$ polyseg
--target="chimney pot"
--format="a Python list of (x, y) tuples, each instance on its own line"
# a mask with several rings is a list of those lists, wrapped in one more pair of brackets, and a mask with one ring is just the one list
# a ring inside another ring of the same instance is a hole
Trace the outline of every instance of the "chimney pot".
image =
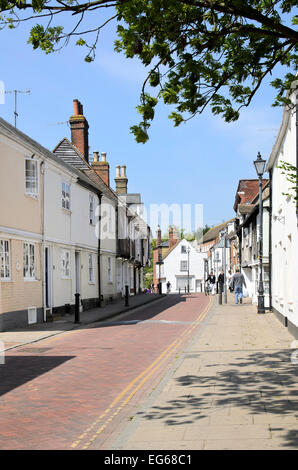
[[(116, 168), (116, 175), (115, 179), (116, 187), (116, 193), (119, 194), (127, 194), (127, 184), (128, 180), (126, 176), (126, 166), (124, 165), (120, 167), (119, 165)], [(121, 167), (121, 175), (120, 173), (120, 169)]]
[(99, 160), (99, 152), (95, 151), (93, 153), (93, 162), (98, 162)]
[(74, 115), (78, 115), (80, 114), (79, 109), (79, 101), (76, 99), (73, 100), (74, 108)]
[(107, 161), (106, 158), (106, 152), (102, 152), (101, 154), (102, 160), (102, 162), (106, 162)]

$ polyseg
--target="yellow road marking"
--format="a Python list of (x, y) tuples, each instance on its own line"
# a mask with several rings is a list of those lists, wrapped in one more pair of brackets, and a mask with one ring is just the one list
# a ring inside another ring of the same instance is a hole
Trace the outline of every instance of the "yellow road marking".
[(78, 439), (70, 446), (73, 448), (77, 447), (86, 436), (114, 407), (129, 390), (133, 387), (135, 383), (142, 379), (140, 383), (136, 386), (117, 409), (93, 435), (89, 440), (81, 449), (87, 449), (94, 441), (98, 436), (121, 410), (131, 399), (135, 394), (172, 354), (182, 342), (185, 336), (188, 336), (193, 330), (206, 316), (212, 303), (212, 297), (210, 297), (208, 305), (206, 306), (192, 326), (187, 329), (173, 342), (171, 344), (153, 363), (128, 384), (125, 388), (115, 399), (105, 411), (89, 426), (85, 432), (80, 435)]

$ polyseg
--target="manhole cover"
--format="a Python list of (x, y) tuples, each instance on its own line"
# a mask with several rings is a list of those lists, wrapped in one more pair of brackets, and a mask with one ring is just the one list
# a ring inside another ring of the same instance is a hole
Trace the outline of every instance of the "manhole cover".
[(42, 348), (33, 347), (31, 348), (26, 348), (22, 349), (22, 352), (33, 353), (43, 353), (47, 351), (53, 349), (51, 348), (46, 348), (48, 347)]

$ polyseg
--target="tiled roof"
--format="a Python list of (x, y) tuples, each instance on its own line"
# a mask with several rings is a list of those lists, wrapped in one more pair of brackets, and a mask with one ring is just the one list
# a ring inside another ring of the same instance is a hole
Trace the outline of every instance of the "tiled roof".
[(203, 243), (205, 243), (209, 241), (215, 240), (218, 236), (221, 231), (222, 230), (223, 230), (226, 225), (234, 221), (234, 218), (228, 221), (211, 228), (209, 231), (204, 234), (203, 239)]
[[(240, 180), (238, 184), (238, 187), (236, 193), (234, 207), (235, 212), (237, 212), (237, 208), (238, 204), (242, 204), (249, 203), (253, 200), (258, 193), (259, 187), (259, 180), (257, 179), (248, 179), (246, 180)], [(268, 179), (263, 179), (263, 186), (268, 183)]]
[(55, 154), (65, 162), (72, 166), (81, 170), (90, 169), (90, 165), (86, 161), (82, 154), (79, 151), (67, 138), (63, 138), (54, 149), (53, 152)]

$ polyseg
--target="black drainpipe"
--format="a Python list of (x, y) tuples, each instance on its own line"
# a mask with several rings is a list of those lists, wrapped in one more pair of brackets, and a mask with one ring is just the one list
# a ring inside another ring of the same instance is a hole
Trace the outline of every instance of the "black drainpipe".
[(269, 192), (270, 190), (269, 197), (269, 310), (272, 311), (272, 169), (270, 169), (269, 172)]
[(101, 297), (101, 278), (100, 259), (101, 239), (101, 202), (102, 194), (99, 192), (97, 193), (100, 211), (99, 209), (98, 231), (98, 257), (97, 255), (98, 261), (98, 306), (101, 307), (102, 298)]

